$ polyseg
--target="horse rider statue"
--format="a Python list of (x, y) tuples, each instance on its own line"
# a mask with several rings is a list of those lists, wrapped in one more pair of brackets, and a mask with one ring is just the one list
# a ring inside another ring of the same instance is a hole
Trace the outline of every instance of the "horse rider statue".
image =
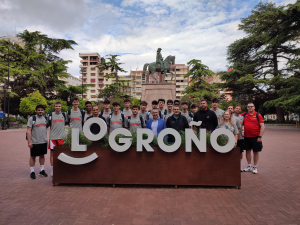
[(163, 64), (164, 66), (163, 58), (161, 52), (162, 49), (160, 48), (157, 49), (156, 62), (156, 70), (161, 72), (165, 69), (162, 68), (164, 68)]

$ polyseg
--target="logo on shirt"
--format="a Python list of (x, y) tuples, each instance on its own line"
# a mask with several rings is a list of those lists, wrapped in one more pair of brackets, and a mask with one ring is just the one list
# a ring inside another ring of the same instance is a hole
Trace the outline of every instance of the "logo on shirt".
[(111, 124), (121, 124), (121, 122), (119, 121), (112, 121)]
[(79, 118), (72, 118), (71, 121), (81, 121), (81, 119)]
[(52, 121), (54, 122), (53, 123), (59, 122), (63, 122), (63, 119), (56, 119)]
[(44, 123), (40, 123), (42, 124), (37, 124), (36, 127), (46, 126), (46, 124)]
[(138, 123), (131, 123), (130, 126), (140, 126), (140, 124)]

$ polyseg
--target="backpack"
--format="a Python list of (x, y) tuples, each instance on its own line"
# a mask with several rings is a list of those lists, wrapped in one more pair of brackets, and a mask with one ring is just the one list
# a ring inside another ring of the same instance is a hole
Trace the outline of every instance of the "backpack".
[[(144, 128), (145, 128), (144, 125), (145, 124), (144, 119), (142, 115), (139, 115), (139, 116), (141, 123), (141, 127)], [(127, 121), (128, 119), (128, 130), (130, 127), (130, 122), (131, 116), (128, 116)]]
[[(257, 112), (256, 111), (256, 117), (259, 125), (260, 127), (259, 119), (259, 115), (261, 115)], [(244, 115), (244, 119), (245, 117), (246, 116), (248, 112), (247, 111)], [(243, 120), (243, 124), (244, 126), (244, 122)]]
[[(34, 116), (31, 116), (33, 121), (32, 124), (32, 126), (31, 133), (34, 125), (35, 125), (36, 119), (36, 115), (32, 115)], [(47, 118), (44, 114), (43, 117), (45, 118), (46, 122), (47, 125)], [(28, 140), (27, 135), (27, 131), (26, 134), (26, 140)]]
[(189, 117), (191, 117), (193, 119), (194, 116), (192, 112), (188, 111)]
[[(52, 113), (51, 111), (48, 115), (49, 121), (48, 119), (48, 123), (51, 129), (52, 121)], [(61, 112), (63, 115), (65, 120), (65, 124), (67, 121), (66, 120), (66, 116), (65, 112)]]
[[(123, 113), (121, 113), (122, 123), (122, 127), (125, 127), (125, 117)], [(112, 121), (110, 121), (112, 117), (113, 113), (113, 110), (109, 115), (108, 119), (107, 117), (108, 121), (109, 126), (110, 124), (110, 122)]]
[[(81, 109), (79, 109), (81, 113), (82, 117), (82, 128), (84, 125), (84, 121), (85, 111)], [(68, 110), (68, 115), (69, 121), (67, 121), (70, 125), (70, 119), (71, 109)]]

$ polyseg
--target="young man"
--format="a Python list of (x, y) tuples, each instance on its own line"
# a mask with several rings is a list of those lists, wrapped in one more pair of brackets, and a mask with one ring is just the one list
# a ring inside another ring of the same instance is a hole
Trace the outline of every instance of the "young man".
[(85, 104), (85, 110), (86, 110), (84, 118), (84, 122), (86, 122), (87, 118), (93, 115), (92, 108), (92, 103), (89, 101), (88, 100)]
[[(152, 113), (152, 109), (155, 109), (154, 108), (158, 109), (158, 101), (154, 100), (152, 102), (152, 108), (151, 110), (148, 111), (146, 121), (151, 120), (149, 119), (153, 119)], [(163, 118), (160, 111), (159, 112), (159, 117), (162, 118)]]
[(235, 108), (233, 116), (234, 117), (238, 118), (241, 126), (239, 135), (238, 136), (237, 147), (239, 147), (241, 152), (240, 163), (241, 161), (241, 172), (243, 171), (242, 166), (243, 153), (244, 147), (244, 139), (242, 130), (244, 119), (244, 117), (240, 115), (241, 110), (241, 106), (240, 105), (236, 105)]
[(114, 130), (120, 128), (128, 127), (127, 126), (127, 120), (123, 113), (121, 112), (120, 111), (120, 106), (119, 102), (113, 102), (113, 111), (109, 116), (107, 119), (108, 130), (109, 134)]
[(61, 145), (65, 142), (63, 140), (66, 135), (65, 129), (66, 121), (66, 116), (64, 112), (61, 112), (62, 106), (60, 102), (56, 102), (54, 105), (55, 111), (51, 113), (49, 113), (47, 120), (47, 125), (50, 126), (49, 144), (48, 147), (50, 150), (50, 156), (51, 172), (51, 176), (53, 176), (53, 150), (55, 146)]
[(197, 122), (200, 121), (202, 121), (202, 123), (200, 127), (196, 127), (198, 132), (199, 128), (204, 128), (208, 131), (206, 132), (211, 132), (215, 130), (218, 126), (218, 120), (216, 114), (211, 110), (207, 108), (207, 102), (205, 99), (201, 99), (200, 102), (200, 110), (195, 113), (194, 118), (193, 120)]
[(130, 108), (131, 103), (130, 99), (125, 99), (124, 102), (125, 107), (122, 112), (127, 119), (129, 115), (130, 117), (132, 114), (132, 112)]
[[(106, 123), (106, 122), (105, 118), (100, 115), (99, 114), (99, 110), (100, 112), (98, 105), (94, 105), (93, 107), (92, 105), (92, 113), (93, 113), (91, 117), (90, 115), (87, 119), (87, 120), (94, 117), (97, 117), (101, 119)], [(98, 134), (99, 133), (101, 128), (100, 127), (98, 124), (95, 123), (91, 125), (90, 129), (91, 133), (96, 134)]]
[[(183, 116), (180, 112), (179, 106), (174, 106), (173, 108), (173, 112), (174, 114), (168, 118), (166, 124), (167, 128), (172, 128), (178, 131), (178, 132), (181, 131), (185, 132), (185, 129), (190, 127), (188, 121), (185, 116)], [(173, 135), (168, 135), (168, 142), (170, 143), (174, 143), (175, 141), (175, 139)]]
[(145, 121), (143, 117), (143, 116), (138, 114), (138, 110), (139, 110), (137, 105), (133, 105), (131, 109), (132, 111), (132, 116), (128, 116), (127, 121), (127, 127), (130, 131), (132, 133), (137, 132), (137, 128), (145, 128)]
[(138, 114), (143, 116), (143, 118), (146, 124), (147, 118), (147, 113), (146, 109), (148, 104), (146, 101), (141, 101), (140, 108), (140, 110)]
[(167, 102), (167, 113), (166, 111), (164, 115), (163, 116), (163, 117), (165, 120), (166, 122), (168, 118), (173, 115), (173, 102), (170, 98)]
[(46, 175), (44, 168), (45, 159), (44, 155), (47, 154), (47, 129), (46, 125), (47, 123), (47, 119), (44, 115), (45, 107), (42, 105), (37, 105), (36, 108), (36, 115), (30, 117), (27, 124), (27, 136), (28, 146), (30, 149), (30, 158), (29, 162), (30, 166), (30, 178), (32, 179), (36, 179), (34, 168), (37, 155), (39, 158), (40, 167), (40, 171), (39, 175), (42, 176), (47, 177), (47, 173)]
[(168, 110), (164, 109), (165, 101), (164, 99), (159, 99), (158, 102), (159, 110), (162, 116), (163, 115), (166, 113), (164, 112)]
[(159, 115), (159, 109), (157, 108), (153, 108), (151, 111), (152, 115), (152, 119), (149, 119), (146, 124), (146, 128), (151, 129), (154, 135), (154, 136), (158, 137), (159, 133), (164, 129), (166, 128), (166, 125), (165, 120), (160, 118)]
[(224, 113), (224, 110), (218, 108), (219, 102), (218, 98), (213, 98), (212, 101), (212, 109), (210, 110), (214, 111), (217, 117), (218, 121), (218, 125), (220, 125), (220, 122), (222, 117)]
[(181, 104), (182, 109), (181, 114), (183, 117), (184, 115), (187, 120), (189, 125), (189, 123), (193, 120), (193, 113), (192, 113), (187, 110), (188, 108), (188, 103), (187, 101), (183, 101)]
[(230, 111), (232, 116), (232, 118), (234, 121), (238, 129), (239, 134), (241, 131), (241, 124), (239, 118), (233, 116), (234, 110), (234, 109), (233, 105), (229, 105), (228, 107), (228, 111)]
[[(246, 157), (248, 164), (247, 168), (244, 169), (245, 172), (251, 171), (251, 169), (253, 173), (254, 174), (258, 173), (257, 167), (258, 165), (259, 156), (259, 152), (261, 152), (263, 147), (262, 142), (262, 138), (265, 128), (263, 117), (258, 113), (255, 111), (255, 107), (253, 103), (251, 101), (247, 106), (248, 112), (241, 114), (244, 118), (244, 150), (246, 150)], [(252, 170), (251, 165), (251, 148), (253, 151), (254, 159), (254, 163), (253, 170)]]
[(178, 106), (179, 108), (180, 104), (180, 101), (178, 100), (174, 100), (174, 106)]
[(111, 113), (112, 111), (110, 108), (110, 101), (106, 99), (104, 102), (104, 111), (103, 109), (100, 113), (100, 117), (101, 115), (107, 122), (107, 119)]
[(198, 110), (197, 104), (194, 103), (190, 105), (192, 106), (189, 108), (191, 108), (191, 112), (192, 112), (194, 116), (195, 114)]
[(85, 118), (85, 112), (82, 110), (78, 108), (79, 104), (79, 100), (78, 97), (74, 97), (72, 100), (72, 105), (73, 105), (72, 109), (68, 110), (67, 117), (67, 121), (69, 125), (71, 131), (72, 128), (79, 128), (80, 131), (82, 131), (84, 116)]

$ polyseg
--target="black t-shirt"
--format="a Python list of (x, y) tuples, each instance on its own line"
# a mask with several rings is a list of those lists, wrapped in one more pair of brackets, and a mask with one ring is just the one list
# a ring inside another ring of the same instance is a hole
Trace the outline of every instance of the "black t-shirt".
[[(203, 110), (199, 110), (194, 114), (194, 118), (193, 121), (199, 122), (197, 121), (202, 121), (200, 128), (204, 128), (208, 131), (211, 132), (215, 130), (218, 126), (218, 120), (216, 114), (211, 110), (207, 108), (206, 110), (202, 111)], [(199, 127), (197, 127), (197, 130), (199, 130)]]
[[(99, 124), (93, 123), (90, 128), (91, 133), (94, 134), (98, 134), (100, 131), (100, 126), (98, 125)], [(101, 118), (106, 124), (106, 122), (105, 118), (99, 115), (98, 118)], [(90, 116), (85, 120), (87, 120), (94, 117), (92, 116), (94, 115)]]
[[(187, 120), (185, 116), (179, 115), (177, 119), (176, 119), (173, 114), (172, 116), (168, 117), (166, 124), (167, 128), (172, 128), (178, 131), (185, 131), (186, 128), (189, 128), (189, 125)], [(168, 142), (175, 142), (175, 139), (173, 135), (168, 135)]]

